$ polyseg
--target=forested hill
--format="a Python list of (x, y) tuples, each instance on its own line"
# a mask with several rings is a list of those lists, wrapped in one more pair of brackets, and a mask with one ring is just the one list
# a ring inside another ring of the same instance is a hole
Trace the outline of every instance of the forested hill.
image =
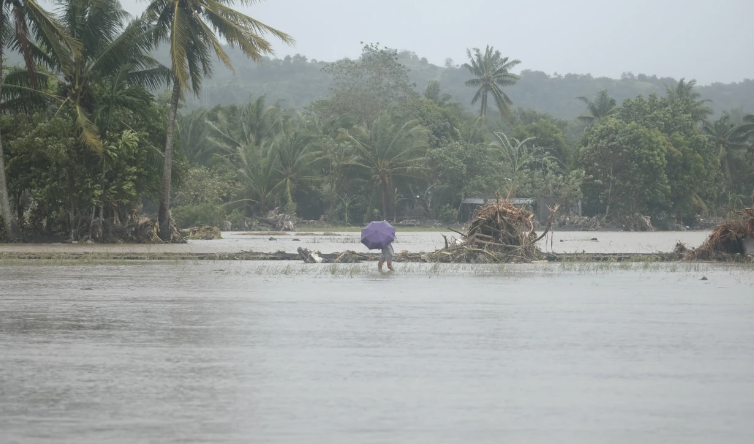
[[(187, 107), (194, 108), (204, 105), (225, 105), (247, 101), (250, 94), (255, 96), (266, 95), (270, 103), (280, 101), (283, 106), (303, 108), (314, 100), (326, 97), (331, 83), (330, 76), (322, 71), (326, 63), (300, 55), (278, 59), (265, 58), (261, 63), (255, 63), (235, 49), (227, 48), (235, 69), (235, 74), (219, 62), (215, 63), (215, 71), (212, 78), (205, 79), (202, 97), (198, 98), (192, 97), (187, 100)], [(517, 84), (504, 89), (517, 107), (545, 112), (562, 119), (572, 119), (584, 112), (584, 104), (574, 98), (582, 96), (592, 97), (600, 90), (604, 89), (620, 103), (625, 99), (652, 93), (663, 94), (666, 86), (674, 86), (678, 79), (628, 73), (617, 79), (580, 74), (551, 75), (531, 69), (524, 69)], [(471, 100), (474, 90), (463, 85), (470, 77), (468, 71), (450, 60), (443, 66), (437, 66), (411, 52), (403, 51), (398, 54), (401, 62), (410, 69), (410, 75), (418, 91), (422, 92), (430, 80), (439, 80), (443, 92), (451, 94), (454, 100), (471, 108)], [(703, 98), (711, 100), (710, 106), (717, 112), (741, 108), (746, 112), (754, 112), (754, 79), (747, 79), (737, 83), (723, 84), (697, 85), (697, 90)], [(155, 56), (163, 63), (169, 63), (165, 49), (161, 48)], [(17, 64), (22, 61), (12, 52), (8, 64)], [(525, 59), (520, 66), (526, 67)]]
[[(270, 102), (281, 101), (283, 105), (302, 108), (314, 100), (327, 97), (331, 77), (322, 71), (325, 62), (308, 59), (304, 56), (298, 55), (281, 59), (266, 59), (261, 63), (255, 63), (231, 49), (236, 75), (217, 62), (213, 78), (205, 80), (205, 95), (199, 99), (189, 99), (188, 106), (228, 104), (246, 101), (251, 93), (255, 95), (266, 94)], [(620, 102), (641, 94), (657, 93), (664, 94), (666, 85), (674, 86), (678, 79), (660, 78), (655, 76), (626, 74), (619, 79), (576, 74), (550, 75), (540, 71), (524, 69), (517, 84), (505, 90), (517, 107), (529, 108), (548, 113), (558, 118), (569, 119), (575, 118), (584, 111), (584, 104), (574, 98), (581, 96), (592, 97), (601, 89), (605, 89)], [(460, 66), (461, 61), (455, 63), (448, 61), (447, 66), (436, 66), (410, 52), (404, 51), (399, 53), (399, 60), (410, 69), (410, 75), (418, 90), (422, 92), (430, 80), (437, 78), (443, 91), (452, 95), (456, 101), (470, 107), (474, 90), (463, 85), (470, 77), (468, 71)], [(717, 112), (741, 108), (749, 112), (754, 111), (754, 80), (748, 79), (738, 83), (701, 85), (696, 88), (703, 98), (711, 100), (711, 106)], [(162, 53), (157, 58), (168, 60)], [(526, 60), (519, 66), (526, 67)]]

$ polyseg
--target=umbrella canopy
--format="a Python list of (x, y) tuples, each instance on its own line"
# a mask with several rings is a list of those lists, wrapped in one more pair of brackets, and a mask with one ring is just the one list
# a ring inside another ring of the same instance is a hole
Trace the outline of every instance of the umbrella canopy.
[(385, 221), (376, 221), (371, 223), (361, 231), (361, 242), (369, 249), (382, 249), (386, 247), (395, 240), (395, 228), (389, 223)]

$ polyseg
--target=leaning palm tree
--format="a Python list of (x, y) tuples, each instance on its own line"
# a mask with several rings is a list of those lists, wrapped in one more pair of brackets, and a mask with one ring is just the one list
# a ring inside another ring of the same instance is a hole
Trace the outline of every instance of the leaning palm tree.
[(478, 48), (474, 48), (474, 54), (467, 48), (467, 54), (470, 62), (462, 65), (476, 77), (465, 82), (466, 86), (478, 88), (476, 93), (472, 100), (472, 105), (481, 100), (481, 116), (486, 117), (488, 104), (488, 94), (492, 94), (493, 99), (502, 117), (507, 120), (510, 116), (510, 107), (513, 102), (503, 91), (501, 87), (514, 85), (520, 77), (509, 72), (512, 68), (522, 62), (518, 60), (511, 60), (507, 57), (502, 57), (501, 53), (488, 45), (483, 54)]
[[(49, 55), (61, 52), (67, 47), (77, 51), (79, 47), (78, 43), (69, 35), (61, 24), (35, 0), (0, 0), (0, 98), (3, 79), (3, 51), (6, 46), (22, 54), (32, 87), (36, 86), (37, 62), (49, 64)], [(6, 236), (8, 240), (15, 240), (21, 237), (10, 209), (2, 143), (0, 139), (0, 215), (3, 219)]]
[(400, 177), (416, 177), (426, 170), (425, 152), (428, 146), (426, 129), (415, 120), (405, 122), (395, 121), (388, 115), (382, 115), (371, 127), (362, 126), (356, 127), (349, 131), (342, 130), (339, 140), (351, 143), (355, 148), (356, 156), (352, 161), (352, 166), (366, 174), (378, 190), (381, 196), (383, 216), (387, 219), (394, 217), (393, 195), (395, 188), (394, 179)]
[(597, 95), (594, 101), (584, 96), (578, 97), (576, 99), (583, 102), (587, 107), (588, 114), (577, 117), (579, 120), (588, 124), (591, 124), (605, 117), (615, 114), (618, 110), (617, 103), (615, 99), (608, 94), (606, 90), (600, 90)]
[[(156, 26), (154, 37), (156, 43), (167, 42), (169, 46), (173, 83), (164, 156), (163, 182), (158, 217), (160, 238), (170, 241), (169, 222), (169, 210), (176, 116), (179, 101), (183, 94), (190, 90), (197, 94), (201, 91), (202, 78), (212, 74), (212, 54), (216, 55), (228, 68), (233, 69), (230, 59), (217, 36), (225, 40), (230, 47), (239, 47), (245, 55), (256, 61), (266, 54), (273, 54), (272, 45), (262, 36), (268, 33), (288, 44), (295, 42), (292, 37), (231, 8), (234, 0), (152, 0), (147, 7), (146, 14), (154, 21)], [(245, 3), (256, 3), (256, 0), (246, 0)]]

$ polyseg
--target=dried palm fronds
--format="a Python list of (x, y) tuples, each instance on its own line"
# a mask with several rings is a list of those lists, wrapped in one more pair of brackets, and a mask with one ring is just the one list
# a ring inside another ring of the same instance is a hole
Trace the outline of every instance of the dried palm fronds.
[(446, 248), (434, 252), (427, 255), (428, 260), (434, 262), (470, 262), (479, 263), (502, 262), (529, 262), (542, 258), (542, 253), (536, 245), (551, 229), (553, 218), (559, 207), (553, 208), (546, 227), (543, 233), (537, 237), (533, 221), (534, 215), (527, 210), (517, 207), (507, 200), (498, 196), (498, 200), (486, 204), (478, 209), (466, 228), (462, 243), (449, 245), (446, 238)]
[(734, 212), (742, 218), (739, 220), (731, 220), (719, 226), (712, 232), (704, 243), (698, 248), (687, 252), (685, 256), (686, 260), (717, 260), (726, 261), (733, 260), (746, 254), (745, 244), (754, 240), (754, 207)]

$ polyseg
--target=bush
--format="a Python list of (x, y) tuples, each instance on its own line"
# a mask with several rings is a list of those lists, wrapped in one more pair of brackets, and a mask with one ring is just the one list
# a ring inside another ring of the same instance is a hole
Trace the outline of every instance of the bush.
[(246, 219), (243, 213), (238, 209), (234, 209), (226, 218), (231, 224), (232, 230), (237, 231), (241, 231), (245, 230), (245, 221)]
[(456, 208), (450, 205), (445, 205), (439, 209), (437, 213), (439, 220), (445, 223), (452, 223), (457, 222), (458, 212)]
[(220, 227), (226, 215), (220, 206), (206, 203), (202, 204), (188, 205), (172, 208), (171, 213), (178, 226), (185, 228), (207, 225)]

